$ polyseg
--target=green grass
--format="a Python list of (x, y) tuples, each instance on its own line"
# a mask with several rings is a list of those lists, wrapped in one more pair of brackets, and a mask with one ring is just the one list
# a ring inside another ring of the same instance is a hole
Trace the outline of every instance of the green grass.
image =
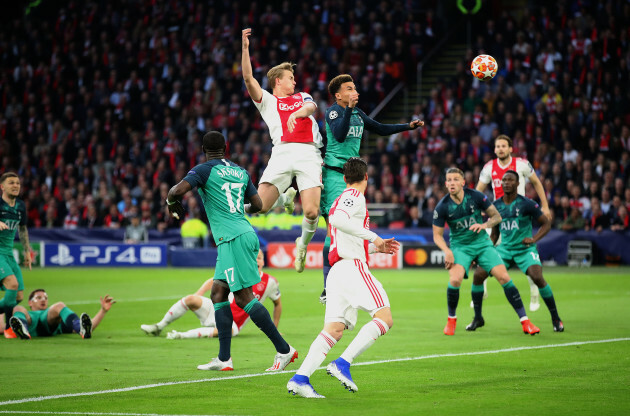
[[(280, 328), (286, 339), (301, 352), (297, 363), (289, 366), (286, 373), (261, 375), (272, 362), (275, 351), (270, 343), (251, 322), (232, 343), (235, 372), (226, 374), (197, 371), (196, 366), (217, 355), (218, 340), (168, 340), (144, 335), (138, 325), (158, 321), (177, 298), (194, 291), (211, 273), (204, 269), (82, 269), (77, 268), (24, 271), (28, 291), (40, 286), (47, 290), (51, 302), (64, 301), (74, 312), (97, 312), (99, 296), (109, 293), (118, 300), (90, 341), (73, 334), (27, 341), (0, 339), (4, 381), (0, 390), (0, 412), (101, 412), (105, 414), (236, 414), (241, 415), (420, 414), (443, 415), (479, 414), (502, 415), (630, 415), (630, 268), (588, 269), (546, 268), (545, 275), (552, 287), (567, 331), (554, 334), (546, 306), (528, 316), (541, 328), (540, 336), (525, 336), (497, 281), (489, 282), (490, 297), (483, 303), (486, 326), (470, 334), (463, 329), (471, 319), (469, 281), (464, 281), (458, 314), (458, 331), (453, 338), (441, 334), (446, 320), (446, 272), (442, 270), (374, 271), (390, 296), (395, 325), (390, 332), (358, 359), (355, 364), (410, 358), (416, 359), (353, 366), (353, 377), (360, 390), (352, 395), (320, 369), (310, 379), (318, 392), (326, 396), (326, 400), (306, 400), (288, 395), (285, 384), (298, 367), (323, 324), (324, 307), (318, 303), (322, 272), (308, 270), (301, 276), (290, 271), (268, 270), (281, 281), (283, 312)], [(81, 393), (173, 382), (186, 382), (134, 390), (13, 404), (6, 401), (43, 396)], [(347, 332), (323, 364), (337, 357), (354, 337), (357, 331)], [(198, 326), (198, 320), (191, 313), (168, 328), (182, 330)], [(530, 299), (524, 275), (514, 272), (514, 279), (527, 304)], [(518, 349), (487, 354), (457, 355), (462, 353)], [(360, 312), (358, 327), (368, 320), (368, 315)], [(625, 338), (625, 340), (594, 343), (583, 342)], [(534, 348), (569, 343), (576, 344), (546, 348)]]

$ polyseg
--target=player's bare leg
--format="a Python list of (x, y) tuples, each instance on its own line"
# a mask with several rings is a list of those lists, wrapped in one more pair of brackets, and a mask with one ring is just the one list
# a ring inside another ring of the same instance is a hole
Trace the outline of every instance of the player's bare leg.
[(304, 213), (304, 217), (302, 223), (302, 235), (296, 239), (296, 257), (294, 265), (297, 272), (301, 273), (304, 269), (306, 257), (306, 250), (317, 228), (319, 217), (319, 208), (321, 196), (321, 187), (318, 186), (300, 191), (301, 200)]
[[(258, 213), (265, 214), (279, 206), (283, 206), (286, 212), (290, 214), (294, 211), (294, 199), (297, 192), (294, 188), (290, 187), (283, 193), (281, 194), (275, 185), (268, 183), (260, 183), (258, 189), (258, 193), (263, 203), (262, 210)], [(245, 212), (250, 213), (249, 208), (250, 204), (245, 204), (244, 206)]]

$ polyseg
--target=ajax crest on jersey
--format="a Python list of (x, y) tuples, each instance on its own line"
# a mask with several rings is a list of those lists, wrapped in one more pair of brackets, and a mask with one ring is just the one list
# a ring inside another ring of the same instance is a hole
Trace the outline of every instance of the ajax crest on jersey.
[(471, 67), (471, 72), (474, 77), (482, 81), (487, 81), (492, 79), (496, 75), (498, 68), (497, 62), (492, 56), (488, 55), (479, 55), (472, 60)]

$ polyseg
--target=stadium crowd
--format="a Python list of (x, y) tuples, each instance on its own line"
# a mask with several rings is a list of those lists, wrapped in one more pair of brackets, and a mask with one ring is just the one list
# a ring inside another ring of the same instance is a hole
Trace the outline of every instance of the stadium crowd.
[[(351, 73), (361, 94), (361, 108), (369, 114), (398, 82), (414, 83), (415, 66), (436, 43), (447, 25), (431, 11), (410, 14), (405, 7), (418, 2), (380, 1), (375, 7), (369, 1), (304, 1), (298, 6), (284, 0), (277, 9), (263, 2), (130, 1), (71, 1), (49, 13), (45, 1), (28, 15), (0, 27), (0, 160), (0, 173), (13, 169), (21, 177), (29, 227), (123, 227), (136, 215), (145, 226), (161, 230), (180, 226), (166, 214), (166, 192), (203, 158), (200, 145), (203, 132), (214, 129), (228, 137), (229, 157), (247, 169), (256, 184), (271, 154), (269, 133), (247, 94), (240, 71), (241, 27), (253, 27), (251, 51), (255, 75), (265, 89), (267, 68), (287, 59), (296, 63), (297, 89), (311, 94), (320, 107), (316, 116), (324, 132), (323, 114), (331, 101), (326, 90), (329, 79), (340, 73)], [(395, 203), (404, 207), (407, 227), (430, 226), (433, 209), (443, 194), (444, 168), (455, 165), (465, 171), (468, 184), (473, 187), (485, 162), (493, 158), (493, 138), (502, 133), (514, 139), (514, 155), (529, 159), (545, 187), (558, 229), (629, 229), (630, 196), (630, 109), (628, 105), (630, 5), (623, 1), (585, 2), (569, 0), (524, 11), (518, 19), (505, 13), (486, 20), (450, 77), (439, 80), (428, 101), (415, 105), (413, 118), (426, 120), (426, 128), (377, 139), (375, 148), (365, 154), (371, 179), (367, 195), (370, 203)], [(475, 81), (468, 70), (471, 59), (482, 52), (496, 57), (500, 71), (492, 82)], [(190, 196), (184, 202), (192, 218), (202, 211), (196, 197)], [(536, 198), (530, 186), (527, 196)]]

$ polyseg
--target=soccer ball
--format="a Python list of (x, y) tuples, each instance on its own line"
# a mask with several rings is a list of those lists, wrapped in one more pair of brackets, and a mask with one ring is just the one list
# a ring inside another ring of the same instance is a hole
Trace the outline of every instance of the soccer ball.
[(471, 72), (474, 77), (482, 81), (487, 81), (492, 79), (496, 75), (498, 67), (496, 60), (492, 56), (488, 55), (479, 55), (472, 60), (471, 67)]

